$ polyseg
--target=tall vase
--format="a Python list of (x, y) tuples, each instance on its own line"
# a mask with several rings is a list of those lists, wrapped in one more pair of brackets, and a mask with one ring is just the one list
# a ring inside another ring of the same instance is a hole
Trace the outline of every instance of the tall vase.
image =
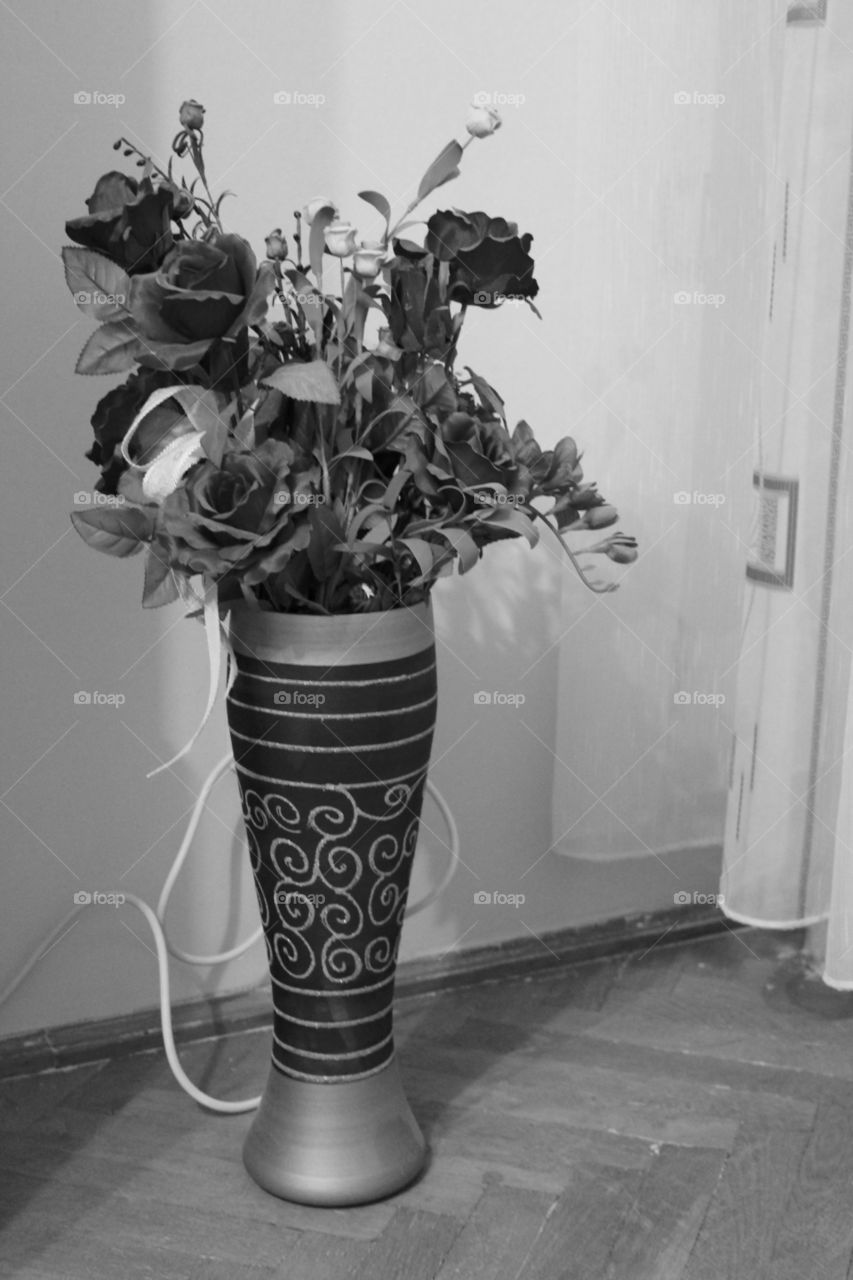
[(272, 1065), (263, 1097), (244, 1144), (244, 1161), (251, 1176), (269, 1192), (289, 1200), (318, 1205), (349, 1205), (381, 1199), (409, 1183), (423, 1167), (427, 1147), (403, 1092), (393, 1041), (393, 998), (397, 956), (435, 723), (436, 701), (435, 645), (430, 605), (384, 612), (343, 615), (290, 615), (234, 606), (229, 627), (238, 672), (227, 701), (227, 714), (271, 976), (274, 1007)]

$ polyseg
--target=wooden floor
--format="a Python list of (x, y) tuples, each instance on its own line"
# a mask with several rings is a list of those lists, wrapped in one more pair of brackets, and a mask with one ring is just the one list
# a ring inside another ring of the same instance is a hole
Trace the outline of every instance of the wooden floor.
[[(797, 980), (797, 960), (790, 936), (748, 931), (538, 975), (534, 978), (413, 998), (398, 1006), (397, 1038), (407, 1092), (432, 1149), (431, 1164), (418, 1184), (383, 1204), (347, 1210), (304, 1208), (269, 1197), (247, 1178), (239, 1154), (249, 1116), (219, 1117), (202, 1111), (177, 1088), (159, 1052), (0, 1084), (1, 1275), (28, 1280), (428, 1280), (845, 1280), (853, 1275), (853, 997), (832, 998), (825, 987)], [(270, 1033), (258, 1030), (184, 1048), (182, 1061), (201, 1087), (232, 1098), (259, 1091), (266, 1074)]]

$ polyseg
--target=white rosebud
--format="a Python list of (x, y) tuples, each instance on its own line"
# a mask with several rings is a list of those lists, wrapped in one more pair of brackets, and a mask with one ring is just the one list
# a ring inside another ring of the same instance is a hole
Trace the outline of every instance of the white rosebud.
[(331, 199), (326, 197), (315, 197), (304, 206), (303, 211), (303, 218), (307, 226), (311, 226), (316, 215), (323, 209), (331, 209), (336, 217), (338, 213), (337, 207)]
[(357, 230), (350, 222), (334, 221), (324, 231), (326, 247), (331, 255), (341, 258), (349, 257), (354, 251), (357, 243)]
[(373, 279), (378, 276), (386, 257), (386, 249), (379, 241), (364, 241), (356, 247), (354, 254), (353, 269), (360, 277), (367, 279)]
[(472, 137), (479, 138), (490, 136), (501, 126), (502, 122), (499, 112), (493, 107), (486, 104), (481, 104), (474, 102), (470, 108), (465, 128)]

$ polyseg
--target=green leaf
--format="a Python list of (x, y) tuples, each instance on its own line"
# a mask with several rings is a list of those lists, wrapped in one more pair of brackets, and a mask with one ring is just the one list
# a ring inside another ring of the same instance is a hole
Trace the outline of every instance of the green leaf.
[(355, 445), (336, 455), (332, 461), (337, 462), (345, 458), (356, 458), (371, 462), (374, 462), (374, 456), (371, 451), (364, 447)]
[(328, 226), (337, 219), (337, 215), (332, 207), (324, 207), (315, 214), (310, 230), (309, 245), (309, 262), (318, 288), (322, 293), (323, 265), (323, 258), (325, 251), (325, 231)]
[(105, 323), (92, 334), (79, 355), (76, 366), (76, 373), (88, 375), (98, 375), (125, 372), (133, 368), (140, 355), (145, 354), (147, 349), (130, 326), (122, 321)]
[(150, 545), (146, 558), (142, 605), (147, 608), (155, 608), (174, 602), (181, 597), (175, 573), (171, 568), (165, 555), (165, 548), (158, 545)]
[(433, 190), (458, 176), (459, 172), (458, 166), (463, 154), (463, 148), (454, 138), (445, 147), (428, 168), (422, 179), (418, 189), (417, 197), (418, 203), (422, 200)]
[(492, 410), (506, 423), (504, 402), (495, 389), (482, 377), (473, 371), (469, 366), (464, 366), (483, 407)]
[(399, 469), (388, 484), (383, 497), (383, 504), (389, 511), (393, 510), (397, 503), (402, 489), (412, 480), (412, 474), (409, 468), (405, 466)]
[(471, 537), (465, 530), (458, 527), (445, 527), (437, 530), (438, 534), (445, 539), (456, 552), (459, 560), (459, 572), (464, 573), (471, 569), (477, 562), (480, 556), (479, 549)]
[(112, 507), (71, 512), (72, 525), (88, 545), (107, 554), (122, 558), (132, 555), (142, 548), (143, 543), (151, 539), (154, 526), (154, 514), (134, 507)]
[(487, 514), (483, 517), (482, 523), (487, 526), (498, 526), (502, 528), (511, 530), (515, 535), (524, 537), (531, 547), (535, 547), (539, 540), (539, 534), (530, 518), (522, 511), (510, 505), (502, 505), (486, 509)]
[(414, 537), (401, 539), (401, 543), (408, 549), (417, 562), (421, 571), (421, 578), (426, 578), (432, 570), (435, 557), (435, 549), (431, 543), (424, 539)]
[(359, 197), (364, 200), (373, 207), (384, 217), (386, 224), (386, 230), (390, 223), (391, 211), (391, 207), (386, 197), (374, 191), (368, 190), (357, 193)]
[(347, 538), (351, 548), (356, 545), (357, 536), (368, 523), (380, 520), (387, 521), (388, 511), (382, 503), (370, 503), (361, 509), (351, 522), (347, 531)]
[(262, 380), (262, 385), (272, 387), (291, 399), (336, 405), (340, 403), (340, 393), (332, 371), (323, 359), (305, 363), (297, 362), (282, 365)]
[(317, 579), (323, 581), (330, 577), (339, 564), (340, 552), (337, 548), (344, 537), (344, 529), (334, 509), (326, 504), (316, 504), (310, 510), (308, 516), (311, 534), (310, 541), (307, 546), (308, 560)]
[(83, 313), (99, 321), (106, 321), (127, 315), (126, 305), (130, 290), (130, 278), (120, 266), (102, 254), (84, 247), (66, 246), (61, 250), (66, 281), (77, 305)]
[(371, 404), (373, 397), (373, 387), (374, 375), (371, 369), (366, 369), (359, 373), (355, 378), (355, 382), (357, 390), (364, 400)]
[(318, 345), (322, 343), (323, 329), (323, 300), (320, 288), (309, 279), (307, 275), (295, 269), (289, 269), (284, 273), (299, 296), (298, 304), (311, 327)]

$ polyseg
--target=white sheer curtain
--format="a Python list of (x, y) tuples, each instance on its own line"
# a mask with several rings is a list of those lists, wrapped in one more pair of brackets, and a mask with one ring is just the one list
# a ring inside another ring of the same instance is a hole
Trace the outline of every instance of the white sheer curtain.
[(620, 527), (638, 535), (642, 552), (615, 596), (592, 597), (566, 582), (563, 609), (553, 812), (554, 850), (570, 857), (600, 860), (655, 856), (673, 871), (673, 893), (691, 896), (698, 886), (673, 868), (676, 852), (721, 846), (743, 596), (743, 563), (749, 534), (754, 425), (759, 411), (758, 359), (766, 320), (777, 182), (774, 173), (785, 33), (785, 1), (637, 5), (630, 0), (598, 6), (566, 81), (579, 123), (572, 164), (599, 201), (572, 226), (573, 268), (567, 291), (576, 326), (568, 359), (578, 376), (571, 426), (585, 449), (588, 472), (621, 509)]
[(787, 24), (785, 78), (776, 171), (783, 180), (776, 226), (773, 299), (761, 355), (762, 391), (755, 459), (756, 506), (753, 535), (746, 559), (747, 583), (722, 881), (726, 913), (735, 920), (783, 928), (813, 925), (810, 942), (830, 986), (853, 990), (853, 683), (850, 678), (853, 637), (853, 410), (849, 385), (851, 274), (853, 266), (853, 202), (851, 198), (851, 119), (853, 115), (853, 18), (848, 5), (829, 0), (824, 21)]

